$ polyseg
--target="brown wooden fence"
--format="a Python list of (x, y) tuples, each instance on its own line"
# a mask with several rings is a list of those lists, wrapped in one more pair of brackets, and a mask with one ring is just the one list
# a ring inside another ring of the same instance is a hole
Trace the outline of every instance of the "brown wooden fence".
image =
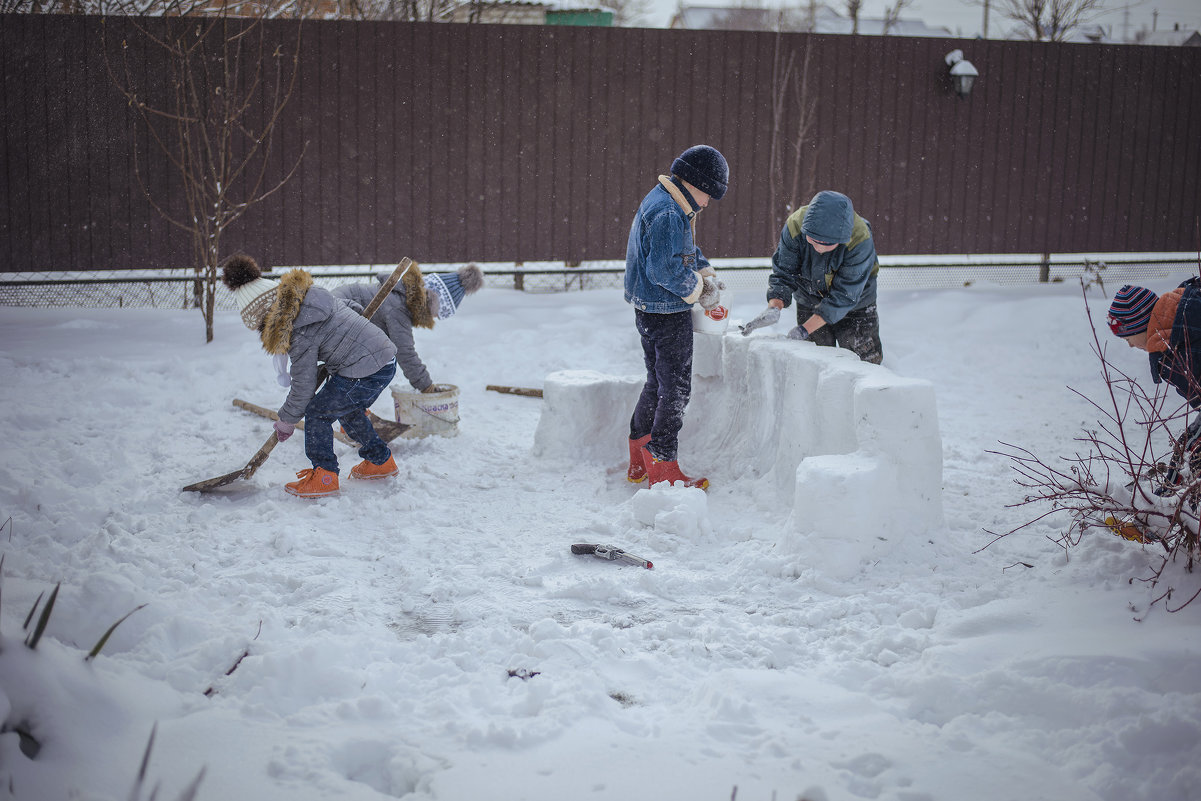
[[(1201, 49), (786, 34), (369, 22), (304, 22), (299, 79), (273, 159), (276, 176), (306, 148), (297, 175), (226, 234), (222, 250), (243, 249), (269, 265), (388, 264), (404, 254), (421, 262), (621, 259), (634, 208), (679, 151), (702, 141), (722, 149), (731, 166), (731, 190), (699, 218), (698, 239), (710, 257), (765, 256), (773, 250), (785, 207), (770, 198), (775, 54), (808, 51), (815, 126), (803, 150), (805, 171), (795, 203), (826, 187), (845, 191), (873, 224), (880, 252), (893, 254), (1195, 251), (1201, 204)], [(178, 184), (109, 80), (101, 52), (101, 18), (39, 15), (0, 16), (0, 272), (185, 267), (193, 264), (188, 236), (158, 218), (133, 177), (132, 144), (137, 137), (154, 191), (170, 196)], [(981, 73), (969, 99), (952, 92), (943, 56), (958, 47)], [(110, 40), (137, 46), (128, 19), (107, 18)], [(789, 145), (800, 111), (789, 102), (780, 121), (780, 144)], [(295, 21), (273, 21), (268, 32), (282, 43), (296, 38)], [(146, 76), (167, 74), (152, 48), (142, 47)]]

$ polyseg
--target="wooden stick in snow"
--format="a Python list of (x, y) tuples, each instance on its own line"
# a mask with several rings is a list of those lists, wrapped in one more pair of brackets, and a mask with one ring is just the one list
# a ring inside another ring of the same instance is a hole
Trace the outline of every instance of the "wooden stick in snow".
[(512, 394), (539, 398), (543, 397), (543, 390), (536, 388), (527, 388), (497, 385), (487, 385), (486, 390), (507, 394)]

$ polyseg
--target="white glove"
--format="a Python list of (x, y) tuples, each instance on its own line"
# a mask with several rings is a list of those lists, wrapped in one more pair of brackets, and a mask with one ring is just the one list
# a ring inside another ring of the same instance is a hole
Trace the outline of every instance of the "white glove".
[(752, 320), (746, 324), (740, 327), (741, 333), (746, 336), (756, 329), (776, 324), (780, 317), (781, 310), (771, 305)]
[(788, 339), (801, 340), (806, 340), (810, 339), (810, 333), (803, 326), (799, 325), (788, 332), (787, 337)]
[(720, 298), (719, 292), (725, 289), (725, 284), (713, 277), (705, 275), (702, 279), (703, 283), (703, 288), (698, 300), (698, 302), (704, 310), (708, 311), (714, 308), (719, 304)]

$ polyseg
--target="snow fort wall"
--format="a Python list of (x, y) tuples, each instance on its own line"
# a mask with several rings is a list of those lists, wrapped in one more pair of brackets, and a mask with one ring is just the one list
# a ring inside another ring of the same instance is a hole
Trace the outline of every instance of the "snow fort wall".
[[(850, 351), (788, 340), (782, 337), (696, 333), (695, 338), (693, 391), (680, 440), (680, 460), (684, 471), (707, 476), (716, 489), (738, 483), (744, 495), (765, 507), (781, 509), (780, 547), (833, 576), (851, 576), (865, 561), (877, 558), (903, 536), (941, 527), (942, 450), (933, 385), (928, 381), (905, 378), (884, 367), (863, 363)], [(590, 371), (562, 371), (546, 376), (542, 411), (533, 448), (539, 457), (579, 459), (625, 465), (629, 418), (642, 386), (643, 376), (612, 376)]]

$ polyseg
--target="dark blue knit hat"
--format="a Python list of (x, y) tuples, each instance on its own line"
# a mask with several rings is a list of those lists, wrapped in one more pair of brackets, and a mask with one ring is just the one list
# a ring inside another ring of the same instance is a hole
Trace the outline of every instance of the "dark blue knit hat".
[(727, 161), (719, 151), (709, 145), (697, 145), (687, 149), (674, 160), (671, 166), (671, 173), (718, 201), (723, 197), (728, 188), (729, 172)]
[(1139, 334), (1147, 330), (1152, 311), (1158, 299), (1157, 295), (1149, 289), (1125, 284), (1115, 295), (1108, 312), (1108, 324), (1115, 335), (1125, 338)]

